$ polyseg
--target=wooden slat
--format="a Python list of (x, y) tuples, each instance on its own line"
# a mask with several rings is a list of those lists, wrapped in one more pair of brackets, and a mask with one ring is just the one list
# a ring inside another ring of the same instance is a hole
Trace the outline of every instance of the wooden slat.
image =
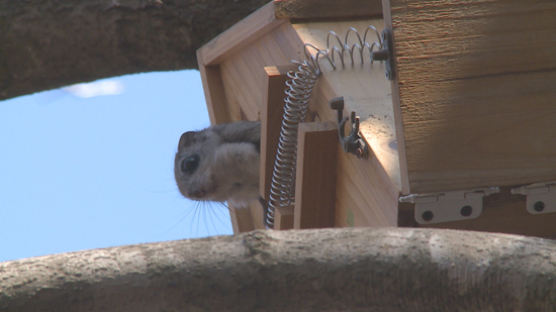
[(265, 227), (263, 219), (263, 208), (260, 202), (256, 200), (257, 201), (250, 202), (249, 207), (252, 223), (255, 229), (264, 229)]
[(285, 87), (285, 82), (287, 79), (286, 73), (294, 67), (291, 66), (270, 66), (264, 68), (266, 75), (265, 84), (267, 85), (267, 89), (261, 110), (261, 143), (260, 148), (261, 152), (260, 173), (261, 174), (259, 188), (261, 197), (268, 201), (274, 163), (282, 121), (282, 117), (284, 109)]
[(232, 118), (229, 112), (229, 104), (227, 100), (221, 75), (220, 66), (216, 65), (210, 66), (205, 66), (200, 64), (199, 68), (203, 85), (203, 87), (211, 124), (219, 124), (232, 121)]
[(299, 123), (298, 134), (298, 142), (295, 197), (294, 220), (294, 229), (334, 227), (336, 184), (337, 144), (338, 140), (337, 127), (333, 122), (320, 123)]
[(282, 230), (293, 229), (294, 227), (294, 214), (293, 207), (289, 208), (285, 208), (279, 207), (275, 210), (274, 219), (274, 229), (278, 230)]
[[(369, 159), (358, 159), (353, 155), (344, 152), (337, 143), (338, 157), (335, 226), (395, 226), (397, 222), (397, 206), (400, 189), (391, 174), (396, 171), (387, 172), (379, 159), (371, 155)], [(336, 122), (336, 112), (328, 107), (328, 101), (334, 97), (346, 95), (345, 91), (334, 87), (328, 78), (328, 74), (323, 74), (320, 78), (311, 100), (310, 109), (318, 114), (319, 120)], [(268, 36), (280, 43), (280, 47), (285, 47), (284, 52), (290, 51), (292, 59), (302, 59), (303, 35), (299, 33), (300, 24), (290, 26), (285, 24)], [(354, 22), (350, 23), (331, 23), (327, 25), (316, 24), (324, 34), (324, 41), (326, 37), (325, 29), (343, 29)], [(375, 19), (361, 22), (356, 25), (375, 23)], [(376, 101), (371, 100), (368, 102), (376, 105)], [(383, 80), (383, 73), (378, 72)], [(374, 105), (366, 105), (372, 109)], [(381, 100), (377, 103), (387, 103)], [(370, 80), (369, 85), (375, 80)], [(374, 76), (370, 75), (366, 79)], [(349, 67), (346, 71), (350, 71)]]
[(233, 228), (234, 234), (238, 234), (243, 232), (247, 232), (256, 229), (252, 221), (252, 216), (250, 210), (245, 208), (235, 208), (228, 204)]
[(316, 20), (329, 19), (342, 19), (365, 18), (382, 15), (382, 8), (380, 0), (344, 0), (340, 1), (336, 0), (274, 0), (276, 18), (287, 19), (301, 19), (305, 20), (310, 19)]
[(419, 193), (487, 186), (499, 186), (530, 183), (556, 179), (556, 87), (556, 72), (556, 2), (549, 0), (531, 2), (518, 0), (432, 1), (410, 0), (389, 0), (390, 10), (394, 39), (394, 52), (396, 57), (400, 105), (405, 137), (407, 167), (411, 192)]
[(268, 4), (259, 9), (224, 32), (206, 44), (198, 50), (198, 55), (201, 54), (205, 65), (212, 65), (220, 63), (224, 59), (235, 52), (248, 45), (275, 27), (287, 21), (286, 20), (276, 19), (274, 11), (274, 5), (271, 3)]
[[(337, 69), (335, 70), (325, 61), (320, 61), (323, 72), (321, 81), (326, 81), (327, 88), (331, 88), (333, 93), (343, 96), (345, 103), (345, 114), (355, 111), (360, 117), (362, 134), (369, 143), (373, 153), (379, 160), (393, 182), (400, 190), (405, 191), (407, 185), (403, 183), (407, 178), (404, 172), (400, 170), (398, 131), (396, 123), (401, 124), (400, 120), (395, 117), (390, 88), (390, 83), (384, 76), (385, 65), (378, 62), (370, 64), (367, 58), (361, 66), (358, 52), (354, 52), (354, 59), (355, 63), (352, 67), (349, 56), (345, 55), (346, 68), (342, 68), (341, 62), (336, 57)], [(362, 34), (369, 25), (373, 25), (380, 31), (384, 27), (381, 19), (368, 19), (359, 21), (318, 23), (301, 23), (293, 25), (301, 40), (312, 44), (322, 49), (326, 48), (326, 39), (329, 30), (333, 30), (342, 37), (352, 26)], [(374, 34), (370, 34), (367, 40), (371, 42), (377, 39)], [(350, 43), (354, 43), (357, 37), (352, 34)]]
[[(336, 146), (338, 158), (338, 180), (336, 194), (335, 226), (395, 226), (397, 221), (397, 201), (399, 193), (399, 188), (393, 181), (377, 157), (371, 157), (366, 160), (360, 160), (353, 156), (342, 151), (336, 139)], [(262, 112), (263, 99), (268, 87), (264, 84), (265, 71), (264, 66), (287, 64), (293, 59), (303, 60), (303, 42), (293, 26), (286, 23), (272, 30), (263, 37), (237, 51), (221, 64), (225, 93), (228, 99), (230, 111), (239, 112), (242, 107), (252, 107), (257, 104)], [(320, 77), (309, 109), (317, 113), (319, 120), (336, 122), (336, 113), (328, 107), (328, 101), (333, 97), (346, 95), (346, 91), (333, 87), (327, 74)], [(342, 31), (337, 25), (353, 25), (368, 24), (368, 21), (357, 23), (351, 22), (347, 23), (335, 22), (328, 25), (321, 25), (321, 30), (327, 28)], [(387, 103), (382, 100), (370, 99), (367, 106), (361, 101), (362, 108), (372, 107), (378, 103)], [(380, 66), (370, 77), (385, 79)], [(240, 59), (241, 63), (246, 64), (246, 60), (251, 60), (251, 66), (238, 66), (231, 63), (236, 59)], [(245, 112), (247, 118), (257, 117), (257, 112)], [(367, 85), (363, 82), (356, 82), (366, 88), (374, 83), (371, 79)], [(369, 76), (356, 72), (357, 78), (368, 79)], [(379, 128), (365, 128), (370, 133), (377, 132)], [(245, 79), (245, 85), (256, 86), (249, 88), (241, 87)], [(350, 79), (348, 73), (338, 73), (344, 75)], [(340, 86), (346, 86), (348, 82), (342, 82)], [(390, 116), (384, 121), (390, 121)], [(244, 102), (250, 102), (247, 106)], [(234, 117), (237, 113), (231, 113)]]

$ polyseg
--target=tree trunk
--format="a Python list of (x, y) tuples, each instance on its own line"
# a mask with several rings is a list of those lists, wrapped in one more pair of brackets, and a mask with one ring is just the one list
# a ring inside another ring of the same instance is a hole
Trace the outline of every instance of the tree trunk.
[(447, 230), (417, 229), (387, 229), (352, 228), (296, 231), (259, 231), (233, 236), (119, 247), (48, 256), (0, 263), (0, 311), (293, 311), (556, 311), (556, 241), (511, 235)]
[(153, 0), (80, 0), (76, 1), (0, 0), (0, 100), (25, 94), (59, 87), (75, 83), (130, 73), (197, 68), (195, 52), (201, 45), (268, 1), (264, 0), (183, 0), (179, 1)]

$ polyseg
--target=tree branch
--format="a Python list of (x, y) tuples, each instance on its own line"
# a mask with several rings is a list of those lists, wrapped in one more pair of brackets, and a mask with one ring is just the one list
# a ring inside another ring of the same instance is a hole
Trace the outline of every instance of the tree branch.
[(195, 52), (201, 45), (251, 12), (265, 4), (269, 0), (244, 0), (240, 1), (218, 0), (110, 0), (48, 1), (32, 0), (22, 1), (0, 0), (0, 100), (25, 94), (59, 87), (79, 82), (138, 72), (171, 70), (197, 68)]
[(233, 236), (118, 247), (55, 255), (0, 263), (0, 310), (6, 311), (390, 311), (556, 311), (556, 241), (502, 234), (426, 229), (386, 229), (353, 228), (278, 232), (259, 231)]

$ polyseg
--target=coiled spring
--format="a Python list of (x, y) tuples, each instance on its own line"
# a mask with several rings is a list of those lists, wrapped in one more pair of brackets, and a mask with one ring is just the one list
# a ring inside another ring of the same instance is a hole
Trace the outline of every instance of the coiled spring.
[[(298, 124), (304, 120), (308, 109), (309, 101), (316, 83), (322, 71), (320, 62), (324, 59), (336, 71), (339, 61), (343, 70), (346, 66), (346, 58), (349, 57), (350, 65), (355, 66), (357, 55), (362, 66), (367, 58), (373, 64), (375, 49), (380, 51), (383, 47), (383, 41), (375, 26), (370, 25), (366, 28), (363, 37), (355, 28), (350, 27), (346, 33), (343, 42), (340, 36), (333, 31), (328, 32), (326, 43), (326, 49), (320, 49), (309, 43), (304, 44), (305, 61), (301, 62), (291, 61), (298, 66), (296, 72), (292, 71), (287, 73), (285, 106), (271, 183), (270, 194), (265, 220), (266, 228), (273, 228), (274, 222), (275, 210), (280, 207), (290, 207), (294, 204)], [(373, 32), (376, 36), (376, 40), (368, 43), (367, 38)], [(331, 39), (336, 41), (338, 45), (332, 45)], [(355, 36), (355, 40), (349, 39)]]

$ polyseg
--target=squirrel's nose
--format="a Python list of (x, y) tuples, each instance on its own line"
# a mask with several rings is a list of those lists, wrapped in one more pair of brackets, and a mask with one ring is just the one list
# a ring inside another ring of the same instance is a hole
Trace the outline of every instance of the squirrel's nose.
[(196, 189), (198, 190), (193, 190), (189, 192), (189, 196), (193, 198), (202, 198), (206, 195), (206, 191), (203, 189)]

